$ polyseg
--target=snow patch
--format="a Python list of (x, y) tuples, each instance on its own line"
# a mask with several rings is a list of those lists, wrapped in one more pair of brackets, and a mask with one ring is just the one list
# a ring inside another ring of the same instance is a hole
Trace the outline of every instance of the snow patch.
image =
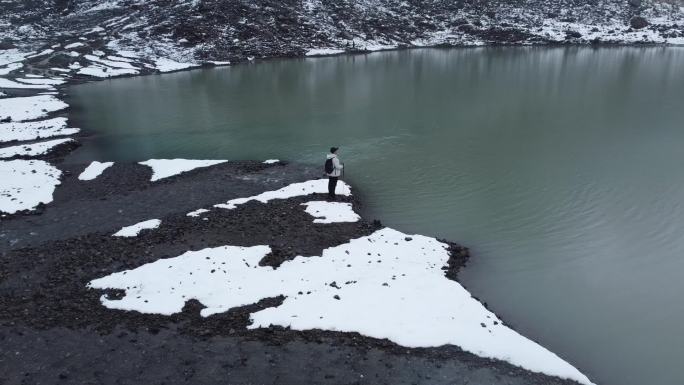
[(193, 217), (198, 217), (202, 214), (210, 211), (210, 210), (202, 208), (188, 213), (186, 216)]
[(34, 53), (32, 52), (21, 52), (16, 49), (10, 49), (8, 50), (0, 51), (0, 66), (3, 66), (12, 63), (20, 62), (26, 57)]
[(6, 75), (10, 73), (23, 67), (23, 63), (12, 63), (5, 66), (7, 67), (0, 68), (0, 75)]
[(108, 60), (122, 62), (126, 62), (130, 63), (135, 61), (133, 60), (128, 58), (117, 56), (110, 55), (106, 57)]
[(314, 48), (316, 49), (311, 49), (306, 52), (304, 56), (323, 56), (340, 54), (345, 52), (345, 50), (343, 49), (329, 48)]
[[(287, 199), (298, 196), (304, 196), (317, 193), (324, 194), (328, 193), (328, 179), (318, 179), (305, 182), (291, 184), (275, 191), (269, 191), (250, 197), (233, 199), (225, 203), (214, 205), (214, 207), (226, 209), (234, 209), (239, 205), (252, 201), (258, 201), (262, 203), (266, 203), (271, 200), (276, 199)], [(351, 190), (349, 185), (342, 181), (338, 183), (342, 195), (351, 196)]]
[(120, 61), (103, 59), (99, 57), (92, 55), (85, 55), (84, 58), (93, 62), (99, 63), (112, 68), (126, 69), (133, 70), (137, 70), (139, 69), (126, 61)]
[(67, 143), (74, 142), (74, 139), (65, 138), (67, 139), (58, 139), (42, 142), (12, 146), (8, 147), (0, 148), (0, 158), (11, 158), (17, 156), (25, 156), (32, 157), (46, 154), (58, 146)]
[(339, 202), (315, 201), (311, 201), (301, 204), (307, 207), (305, 211), (316, 219), (314, 219), (314, 223), (323, 223), (321, 224), (348, 222), (357, 222), (361, 218), (353, 210), (351, 203)]
[(79, 128), (67, 128), (67, 118), (60, 117), (52, 119), (32, 122), (20, 122), (0, 123), (0, 142), (25, 141), (56, 136), (61, 136), (72, 135), (79, 132)]
[(85, 46), (85, 44), (81, 42), (77, 42), (69, 44), (65, 46), (64, 45), (64, 49), (70, 50), (73, 49)]
[(123, 237), (136, 237), (142, 230), (153, 229), (157, 228), (161, 225), (161, 220), (157, 219), (154, 219), (145, 221), (130, 226), (124, 227), (114, 234), (112, 236)]
[(115, 162), (104, 162), (94, 161), (84, 169), (84, 170), (78, 177), (79, 180), (86, 181), (94, 180), (104, 172), (108, 168), (112, 166)]
[(139, 58), (140, 55), (137, 52), (128, 50), (118, 50), (117, 53), (120, 56), (127, 58), (135, 59)]
[(155, 181), (172, 176), (198, 168), (208, 167), (214, 165), (226, 162), (228, 160), (198, 160), (176, 159), (150, 159), (150, 160), (138, 163), (152, 168), (153, 172), (151, 179), (151, 181)]
[(300, 257), (284, 262), (278, 269), (258, 264), (271, 250), (268, 246), (241, 247), (225, 246), (187, 252), (175, 258), (162, 259), (135, 269), (113, 274), (90, 282), (90, 288), (126, 290), (123, 299), (109, 299), (106, 295), (101, 297), (102, 304), (108, 308), (169, 315), (180, 312), (187, 300), (196, 299), (204, 305), (201, 315), (206, 317), (268, 298), (282, 295), (286, 298), (281, 305), (252, 313), (250, 329), (262, 328), (277, 325), (295, 330), (321, 329), (342, 332), (357, 332), (370, 337), (389, 340), (400, 345), (412, 348), (454, 345), (479, 356), (507, 361), (532, 371), (575, 380), (584, 384), (591, 384), (586, 376), (551, 352), (507, 327), (457, 282), (446, 278), (443, 269), (449, 258), (448, 245), (431, 238), (418, 235), (407, 235), (387, 227), (372, 234), (323, 251), (322, 256)]
[(55, 52), (53, 49), (46, 49), (38, 53), (28, 56), (25, 57), (27, 58), (37, 58), (43, 56), (45, 56), (51, 54)]
[(48, 163), (40, 160), (13, 160), (11, 161), (0, 161), (0, 203), (0, 211), (5, 213), (12, 214), (24, 210), (32, 210), (41, 203), (47, 204), (53, 200), (53, 193), (56, 186), (60, 184), (61, 171)]
[(78, 74), (101, 78), (107, 78), (128, 75), (136, 75), (140, 72), (138, 70), (125, 68), (112, 68), (104, 66), (98, 65), (93, 65), (81, 68), (78, 70)]
[(16, 82), (15, 81), (3, 78), (0, 78), (0, 89), (46, 89), (51, 90), (55, 88), (49, 85), (35, 84), (27, 84)]
[(35, 85), (61, 85), (66, 83), (66, 80), (59, 78), (44, 78), (40, 77), (36, 78), (20, 78), (14, 79), (21, 83)]
[(156, 69), (163, 73), (165, 72), (169, 72), (182, 70), (194, 67), (198, 67), (200, 65), (193, 63), (185, 63), (179, 62), (166, 58), (158, 58), (154, 60)]
[(40, 96), (21, 97), (0, 99), (0, 119), (8, 117), (13, 121), (20, 121), (37, 119), (45, 117), (48, 113), (64, 109), (69, 106), (62, 101), (51, 95), (38, 95)]

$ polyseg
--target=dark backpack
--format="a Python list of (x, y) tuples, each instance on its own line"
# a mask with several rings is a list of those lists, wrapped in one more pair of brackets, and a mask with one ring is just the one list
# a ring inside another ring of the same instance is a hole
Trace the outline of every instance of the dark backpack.
[(334, 171), (334, 167), (333, 158), (328, 158), (330, 159), (327, 159), (324, 166), (324, 170), (326, 174), (330, 174)]

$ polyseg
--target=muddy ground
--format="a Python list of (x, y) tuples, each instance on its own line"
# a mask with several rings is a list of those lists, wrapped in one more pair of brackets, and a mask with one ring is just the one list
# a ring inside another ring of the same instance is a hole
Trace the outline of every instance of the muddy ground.
[[(322, 196), (300, 197), (266, 203), (250, 202), (232, 210), (215, 209), (197, 218), (185, 216), (189, 211), (320, 176), (319, 168), (283, 163), (268, 165), (257, 162), (230, 162), (150, 183), (151, 169), (137, 164), (116, 164), (93, 181), (77, 181), (77, 176), (86, 165), (61, 166), (67, 172), (52, 204), (33, 215), (17, 215), (0, 221), (0, 384), (10, 384), (414, 384), (568, 384), (572, 382), (534, 374), (500, 361), (488, 360), (452, 347), (407, 350), (386, 340), (371, 339), (357, 334), (316, 330), (300, 332), (277, 327), (247, 331), (250, 312), (281, 303), (281, 296), (205, 318), (200, 317), (201, 303), (189, 300), (182, 313), (168, 317), (107, 309), (98, 302), (101, 294), (118, 295), (85, 288), (89, 280), (188, 251), (228, 244), (246, 246), (269, 244), (273, 250), (260, 264), (275, 266), (297, 255), (320, 255), (323, 249), (369, 234), (381, 227), (380, 222), (363, 220), (356, 223), (315, 224), (299, 204)], [(111, 237), (120, 227), (155, 218), (163, 220), (159, 229), (145, 231), (135, 238)], [(454, 279), (467, 258), (467, 249), (451, 244), (452, 258), (444, 269), (447, 276)], [(352, 203), (358, 213), (361, 205), (357, 198), (340, 198)]]

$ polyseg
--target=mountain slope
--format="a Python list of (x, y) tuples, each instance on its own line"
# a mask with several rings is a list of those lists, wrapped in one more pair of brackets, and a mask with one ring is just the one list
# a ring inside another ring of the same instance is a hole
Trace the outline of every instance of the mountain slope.
[(147, 50), (176, 59), (239, 61), (254, 57), (299, 56), (309, 53), (384, 49), (410, 46), (560, 43), (607, 43), (611, 44), (650, 43), (684, 44), (684, 10), (682, 2), (597, 0), (590, 1), (556, 0), (479, 1), (475, 0), (454, 1), (438, 0), (419, 1), (371, 0), (352, 1), (348, 0), (262, 0), (250, 1), (228, 0), (151, 1), (109, 0), (5, 1), (0, 3), (0, 38), (6, 48), (14, 45), (32, 49), (86, 35), (95, 35), (104, 43), (135, 50)]

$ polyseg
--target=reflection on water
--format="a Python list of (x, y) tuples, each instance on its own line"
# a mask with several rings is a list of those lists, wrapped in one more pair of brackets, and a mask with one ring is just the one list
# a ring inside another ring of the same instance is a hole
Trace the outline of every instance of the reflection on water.
[(220, 69), (110, 81), (71, 88), (74, 122), (95, 132), (90, 144), (73, 154), (69, 161), (102, 160), (141, 160), (154, 157), (253, 159), (277, 158), (320, 163), (327, 147), (340, 144), (348, 180), (360, 188), (369, 215), (401, 230), (450, 238), (473, 248), (473, 258), (461, 276), (467, 287), (520, 331), (549, 347), (602, 384), (626, 385), (633, 384), (671, 385), (684, 383), (684, 333), (680, 333), (684, 307), (679, 296), (684, 290), (684, 231), (681, 200), (684, 196), (684, 48), (506, 48), (488, 49), (421, 50), (318, 59), (279, 61)]

